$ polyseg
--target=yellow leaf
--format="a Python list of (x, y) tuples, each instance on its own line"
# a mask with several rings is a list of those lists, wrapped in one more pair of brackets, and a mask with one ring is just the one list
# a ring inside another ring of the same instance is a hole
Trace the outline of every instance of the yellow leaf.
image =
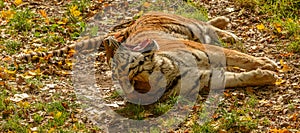
[(14, 3), (16, 6), (17, 6), (23, 3), (23, 1), (21, 0), (15, 0)]
[(61, 117), (62, 113), (63, 112), (57, 112), (54, 117), (57, 119)]
[(62, 61), (59, 61), (58, 64), (60, 67), (62, 65)]
[(17, 105), (23, 108), (25, 108), (29, 107), (30, 103), (26, 101), (25, 102), (21, 101), (17, 103)]
[(36, 69), (35, 71), (38, 75), (42, 75), (41, 74), (40, 68)]
[(283, 80), (280, 78), (276, 80), (275, 85), (280, 85), (286, 81), (284, 80)]
[(293, 69), (287, 65), (283, 60), (280, 60), (280, 63), (282, 67), (281, 71), (280, 69), (279, 72), (287, 72)]
[(68, 67), (72, 67), (73, 65), (73, 64), (72, 60), (65, 60), (66, 63)]
[(283, 30), (279, 27), (276, 27), (277, 32), (281, 33), (282, 31)]
[(151, 6), (152, 5), (148, 2), (144, 2), (143, 6), (147, 8)]
[(71, 73), (67, 71), (62, 71), (61, 74), (66, 75), (70, 75)]
[(55, 128), (50, 128), (48, 131), (48, 133), (50, 133), (54, 132)]
[(28, 71), (28, 74), (32, 76), (36, 76), (37, 74), (33, 71)]
[(1, 16), (6, 19), (10, 19), (13, 18), (13, 17), (15, 13), (15, 12), (10, 10), (6, 11), (2, 10), (4, 11), (1, 11)]
[(50, 22), (48, 18), (46, 18), (45, 21), (46, 24), (49, 24)]
[(15, 71), (11, 71), (6, 69), (4, 71), (5, 73), (13, 75), (16, 74), (16, 69)]
[(71, 6), (71, 8), (69, 10), (72, 16), (77, 17), (81, 15), (81, 12), (79, 11), (77, 6), (75, 5), (76, 6)]
[(265, 26), (262, 24), (260, 24), (256, 26), (257, 28), (257, 29), (261, 30), (265, 29)]
[(47, 18), (47, 12), (46, 14), (45, 10), (39, 10), (39, 13), (45, 18)]
[(62, 20), (57, 22), (58, 24), (62, 24), (63, 25), (67, 23), (68, 21), (68, 19), (67, 18), (63, 18)]
[(274, 24), (276, 31), (277, 29), (277, 32), (281, 33), (282, 32), (282, 28), (280, 27), (282, 27), (280, 23), (274, 23), (273, 26)]
[(77, 130), (77, 128), (75, 124), (73, 126), (73, 130)]
[(277, 27), (281, 27), (281, 24), (279, 23), (274, 23), (274, 26)]
[(36, 55), (34, 55), (33, 57), (32, 55), (32, 60), (35, 60), (40, 57)]
[(289, 18), (288, 19), (287, 21), (289, 22), (293, 22), (293, 19)]

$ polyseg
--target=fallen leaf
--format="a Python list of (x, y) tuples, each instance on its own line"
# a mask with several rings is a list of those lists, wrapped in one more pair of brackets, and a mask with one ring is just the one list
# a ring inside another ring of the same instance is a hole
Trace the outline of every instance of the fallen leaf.
[(256, 26), (258, 28), (256, 29), (263, 30), (265, 29), (265, 26), (262, 24), (260, 24)]
[(19, 102), (23, 100), (24, 99), (29, 98), (29, 95), (25, 93), (21, 93), (23, 94), (15, 94), (14, 97), (10, 98), (11, 101), (15, 102)]
[(284, 80), (283, 80), (280, 78), (278, 78), (275, 83), (275, 85), (280, 85), (286, 81)]
[(143, 6), (147, 8), (151, 6), (151, 3), (147, 2), (144, 2)]
[(45, 18), (47, 18), (47, 14), (46, 14), (45, 10), (39, 10), (39, 13)]
[(29, 129), (33, 132), (39, 131), (38, 130), (38, 128), (37, 127), (33, 127)]
[(55, 128), (50, 128), (48, 131), (48, 133), (51, 133), (55, 131)]
[(23, 3), (23, 1), (21, 0), (15, 0), (14, 3), (16, 6), (17, 6)]
[(14, 71), (9, 70), (5, 69), (4, 71), (5, 73), (13, 75), (16, 74), (16, 70)]
[(6, 19), (8, 20), (12, 18), (13, 18), (13, 15), (14, 17), (15, 12), (10, 10), (6, 11), (2, 10), (4, 11), (1, 11), (1, 16)]
[(287, 72), (292, 70), (291, 66), (290, 68), (281, 58), (280, 63), (282, 67), (283, 68), (278, 71), (280, 72)]
[(60, 111), (56, 113), (54, 117), (55, 118), (57, 119), (61, 117), (62, 113), (62, 111), (61, 113)]
[(29, 107), (30, 103), (26, 101), (24, 102), (21, 101), (17, 103), (18, 106), (24, 108), (25, 108)]
[(78, 9), (77, 5), (73, 6), (71, 6), (69, 10), (72, 16), (77, 17), (78, 17), (82, 14), (81, 13)]
[(57, 24), (64, 25), (68, 22), (68, 19), (67, 18), (63, 18), (62, 20), (57, 22)]
[(295, 113), (291, 115), (290, 118), (291, 121), (296, 121), (298, 117), (298, 115), (299, 114)]

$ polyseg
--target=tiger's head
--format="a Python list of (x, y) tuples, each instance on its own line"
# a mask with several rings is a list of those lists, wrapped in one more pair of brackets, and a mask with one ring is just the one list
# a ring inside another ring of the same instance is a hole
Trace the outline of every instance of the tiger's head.
[(160, 79), (160, 78), (164, 77), (163, 74), (157, 72), (157, 71), (153, 70), (156, 64), (154, 58), (159, 49), (159, 45), (155, 40), (151, 39), (146, 39), (141, 42), (135, 45), (124, 44), (120, 45), (113, 45), (113, 49), (114, 53), (110, 61), (111, 62), (112, 76), (113, 80), (119, 83), (127, 99), (134, 103), (141, 104), (150, 104), (156, 102), (165, 91), (159, 86), (164, 86), (165, 82), (161, 80), (159, 84), (164, 84), (162, 85), (157, 85), (154, 80)]

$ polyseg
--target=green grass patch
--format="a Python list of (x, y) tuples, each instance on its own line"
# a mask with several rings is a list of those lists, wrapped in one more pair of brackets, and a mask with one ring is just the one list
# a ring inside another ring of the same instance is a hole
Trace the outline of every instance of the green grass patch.
[(288, 49), (288, 50), (292, 52), (296, 52), (300, 53), (300, 40), (295, 40), (297, 41), (294, 41), (290, 43), (289, 42)]
[(27, 31), (31, 30), (34, 26), (35, 25), (33, 21), (32, 23), (32, 20), (35, 15), (31, 10), (27, 9), (24, 10), (16, 11), (16, 13), (14, 14), (12, 19), (10, 19), (10, 24), (15, 30), (22, 31)]
[(146, 108), (145, 110), (144, 106), (135, 104), (128, 103), (124, 108), (116, 110), (116, 112), (123, 116), (133, 119), (138, 120), (143, 120), (145, 118), (145, 114)]
[(5, 43), (5, 51), (10, 55), (12, 55), (18, 52), (22, 46), (22, 43), (18, 41), (14, 41), (10, 40), (6, 42)]
[(29, 130), (28, 126), (27, 126), (23, 124), (21, 124), (22, 119), (18, 117), (20, 116), (16, 115), (13, 115), (12, 117), (5, 120), (5, 124), (4, 122), (3, 124), (0, 128), (2, 129), (0, 131), (4, 131), (7, 132), (12, 131), (20, 133), (27, 132), (29, 132)]
[(4, 6), (4, 1), (2, 0), (0, 0), (0, 8), (4, 8), (5, 4)]
[(158, 0), (152, 3), (153, 2), (148, 2), (148, 0), (142, 0), (139, 2), (137, 2), (130, 5), (132, 7), (136, 7), (142, 5), (141, 8), (142, 11), (135, 17), (135, 19), (142, 15), (143, 13), (151, 11), (155, 11), (173, 13), (179, 15), (181, 15), (188, 18), (191, 18), (203, 21), (207, 21), (208, 19), (208, 10), (202, 6), (194, 2), (191, 2), (191, 0), (186, 1), (188, 2), (180, 1), (176, 1), (175, 4), (173, 0)]
[(217, 133), (218, 131), (215, 126), (214, 126), (209, 122), (204, 123), (203, 125), (195, 124), (192, 126), (192, 131), (196, 133)]

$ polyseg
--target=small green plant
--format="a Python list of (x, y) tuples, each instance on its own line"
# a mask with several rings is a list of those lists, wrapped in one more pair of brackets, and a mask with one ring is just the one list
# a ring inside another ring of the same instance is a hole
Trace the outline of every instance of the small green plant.
[(288, 46), (288, 50), (292, 52), (298, 52), (299, 54), (300, 50), (300, 40), (298, 40), (291, 42)]
[(267, 126), (270, 125), (270, 120), (267, 118), (263, 118), (262, 123), (263, 126)]
[(150, 132), (153, 133), (161, 133), (162, 131), (157, 127), (150, 127)]
[(89, 7), (91, 3), (89, 0), (72, 0), (71, 5), (76, 6), (78, 7), (79, 11), (84, 12), (82, 11), (87, 10), (87, 7)]
[(0, 93), (0, 112), (1, 112), (5, 109), (6, 109), (10, 102), (7, 98), (6, 100), (6, 96), (8, 95), (8, 92), (1, 87), (0, 86), (0, 90), (2, 90)]
[(124, 115), (122, 116), (126, 117), (137, 120), (141, 120), (145, 118), (145, 110), (144, 106), (135, 104), (128, 103), (126, 106), (120, 109), (116, 110), (115, 111), (121, 115)]
[(213, 126), (212, 125), (210, 122), (207, 122), (202, 125), (194, 124), (192, 127), (192, 131), (196, 133), (217, 133), (217, 129)]
[(298, 16), (300, 14), (297, 14), (300, 7), (300, 5), (299, 7), (300, 2), (296, 0), (275, 0), (277, 1), (271, 0), (260, 0), (259, 2), (261, 10), (259, 10), (263, 13), (267, 13), (272, 16), (273, 14), (273, 17), (286, 18), (293, 18)]
[(218, 122), (223, 124), (219, 125), (220, 129), (231, 130), (237, 130), (241, 131), (248, 132), (252, 129), (256, 128), (258, 123), (258, 120), (256, 119), (252, 119), (252, 117), (247, 113), (251, 112), (255, 112), (255, 111), (248, 108), (240, 108), (232, 110), (230, 112), (225, 110), (222, 110), (222, 118), (219, 119)]
[(39, 102), (35, 103), (32, 105), (36, 110), (43, 110), (44, 108), (44, 104)]
[(28, 129), (29, 129), (28, 127), (21, 124), (21, 119), (17, 116), (19, 115), (13, 115), (13, 117), (8, 119), (7, 119), (5, 123), (2, 123), (4, 124), (0, 126), (1, 131), (6, 131), (6, 132), (10, 131), (21, 132), (29, 132)]
[(37, 78), (27, 79), (24, 81), (28, 84), (31, 84), (33, 86), (31, 87), (36, 87), (40, 88), (43, 87), (44, 84), (42, 82), (40, 77), (35, 77)]
[(42, 43), (46, 44), (51, 46), (52, 45), (57, 44), (61, 43), (59, 44), (64, 44), (65, 42), (63, 37), (62, 36), (49, 34), (47, 37), (42, 39)]
[(17, 11), (14, 15), (12, 19), (10, 20), (10, 24), (15, 30), (22, 31), (28, 31), (32, 29), (33, 26), (34, 28), (34, 23), (32, 21), (33, 16), (34, 18), (34, 14), (30, 11), (32, 10), (27, 9), (23, 11)]
[(2, 0), (0, 0), (0, 8), (4, 8), (5, 4), (4, 6), (4, 1)]
[(22, 45), (23, 44), (17, 41), (8, 41), (8, 43), (7, 41), (5, 46), (6, 48), (6, 52), (11, 55), (14, 54), (21, 48)]
[(108, 97), (108, 99), (115, 99), (120, 97), (121, 94), (122, 96), (123, 91), (116, 90), (112, 92), (111, 96)]
[(54, 120), (56, 125), (57, 124), (59, 126), (63, 125), (68, 117), (69, 115), (69, 113), (68, 112), (64, 112), (56, 111), (54, 115)]
[(295, 104), (294, 103), (290, 103), (289, 105), (288, 103), (288, 109), (292, 111), (295, 109)]
[(259, 0), (235, 0), (235, 3), (240, 6), (245, 8), (249, 8), (252, 9), (256, 6), (257, 6), (258, 3), (259, 5)]
[(252, 95), (248, 101), (247, 103), (251, 106), (249, 107), (253, 107), (252, 108), (256, 106), (258, 102), (258, 101), (254, 95)]
[(158, 115), (161, 114), (162, 114), (168, 111), (172, 106), (171, 104), (163, 103), (158, 103), (158, 105), (156, 105), (154, 109), (154, 113)]
[(50, 103), (46, 105), (46, 111), (49, 112), (62, 111), (60, 112), (66, 111), (64, 107), (62, 106), (62, 102), (60, 101), (57, 101)]
[(138, 7), (141, 5), (141, 13), (140, 11), (137, 15), (136, 13), (135, 19), (142, 15), (145, 11), (145, 13), (151, 11), (167, 12), (176, 14), (181, 15), (185, 17), (191, 18), (203, 21), (207, 21), (208, 19), (208, 10), (205, 8), (201, 6), (196, 4), (196, 3), (189, 0), (186, 2), (182, 1), (178, 1), (175, 3), (174, 4), (174, 0), (156, 0), (156, 1), (151, 3), (146, 0), (142, 0), (138, 2), (135, 2), (129, 6), (132, 7)]
[(184, 4), (175, 11), (175, 14), (181, 15), (188, 18), (191, 18), (203, 21), (207, 21), (208, 19), (208, 10), (205, 8), (201, 6), (195, 5), (195, 3), (193, 2), (188, 1), (187, 4)]
[(34, 114), (33, 118), (36, 123), (42, 123), (40, 122), (44, 119), (43, 118), (40, 114)]

